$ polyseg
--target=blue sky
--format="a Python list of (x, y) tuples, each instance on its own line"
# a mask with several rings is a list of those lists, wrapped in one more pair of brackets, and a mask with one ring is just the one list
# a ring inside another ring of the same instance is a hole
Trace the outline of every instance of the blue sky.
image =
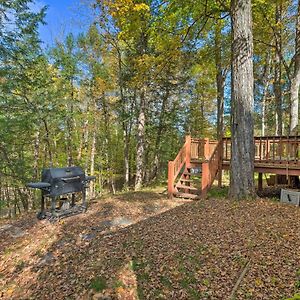
[(43, 26), (41, 26), (39, 30), (41, 39), (44, 43), (44, 48), (48, 45), (52, 46), (56, 39), (62, 41), (67, 34), (71, 32), (77, 34), (80, 32), (86, 31), (87, 27), (90, 23), (91, 19), (91, 14), (88, 9), (86, 5), (82, 4), (82, 1), (78, 0), (36, 0), (34, 6), (34, 10), (38, 10), (44, 6), (48, 6), (47, 14), (45, 20), (47, 24)]

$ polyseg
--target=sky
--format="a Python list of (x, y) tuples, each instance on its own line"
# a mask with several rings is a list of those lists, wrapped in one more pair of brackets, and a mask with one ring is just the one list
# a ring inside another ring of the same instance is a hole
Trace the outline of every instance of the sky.
[(41, 39), (43, 43), (43, 47), (45, 48), (54, 44), (55, 40), (62, 41), (68, 33), (78, 34), (78, 33), (86, 31), (87, 27), (90, 23), (91, 15), (88, 10), (86, 5), (85, 5), (79, 0), (36, 0), (34, 6), (34, 10), (36, 11), (40, 10), (43, 6), (48, 6), (45, 19), (46, 25), (41, 25), (39, 29)]

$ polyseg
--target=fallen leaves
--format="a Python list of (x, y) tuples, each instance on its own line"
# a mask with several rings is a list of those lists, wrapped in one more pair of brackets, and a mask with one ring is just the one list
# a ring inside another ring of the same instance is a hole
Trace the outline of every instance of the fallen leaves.
[[(38, 299), (129, 299), (225, 299), (229, 297), (247, 260), (251, 257), (251, 264), (236, 290), (235, 299), (278, 299), (291, 296), (299, 292), (299, 279), (300, 262), (298, 250), (300, 246), (300, 210), (286, 205), (262, 200), (234, 203), (228, 200), (203, 200), (178, 206), (181, 202), (173, 202), (153, 193), (131, 193), (97, 202), (84, 214), (65, 219), (63, 223), (52, 225), (38, 223), (27, 229), (28, 234), (20, 238), (11, 246), (9, 254), (2, 251), (0, 266), (2, 291), (7, 299), (33, 298)], [(101, 278), (105, 284), (100, 285), (100, 290), (94, 290), (91, 284), (95, 278)], [(14, 281), (22, 288), (10, 290)], [(45, 263), (40, 265), (44, 258)], [(14, 272), (17, 266), (18, 273)]]

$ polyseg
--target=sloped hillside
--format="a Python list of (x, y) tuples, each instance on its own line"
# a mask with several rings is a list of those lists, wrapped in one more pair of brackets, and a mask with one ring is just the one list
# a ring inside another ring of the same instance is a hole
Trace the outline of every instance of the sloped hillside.
[(52, 224), (46, 221), (36, 221), (31, 214), (13, 222), (2, 223), (0, 227), (1, 248), (0, 283), (2, 299), (231, 299), (285, 299), (300, 291), (300, 209), (265, 200), (238, 203), (223, 199), (202, 200), (197, 202), (171, 201), (159, 194), (148, 192), (123, 194), (93, 203), (87, 213), (68, 218), (58, 223)]

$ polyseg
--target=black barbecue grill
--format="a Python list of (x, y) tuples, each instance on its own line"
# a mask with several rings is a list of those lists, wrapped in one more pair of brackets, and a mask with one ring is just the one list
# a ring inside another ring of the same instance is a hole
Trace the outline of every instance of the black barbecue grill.
[[(51, 168), (43, 169), (42, 174), (41, 182), (32, 183), (28, 183), (27, 186), (33, 188), (40, 189), (42, 193), (41, 202), (41, 210), (38, 214), (38, 219), (43, 219), (47, 217), (52, 218), (60, 218), (66, 216), (75, 214), (86, 211), (87, 207), (86, 200), (86, 189), (90, 181), (95, 179), (95, 176), (86, 176), (82, 168), (80, 167), (67, 167), (65, 168)], [(79, 192), (82, 192), (82, 205), (75, 205), (75, 193)], [(45, 197), (51, 198), (51, 211), (48, 213), (45, 209)], [(56, 203), (59, 198), (64, 201), (60, 208), (56, 208)], [(71, 204), (68, 200), (68, 194), (71, 195)], [(66, 196), (63, 198), (60, 196)]]

